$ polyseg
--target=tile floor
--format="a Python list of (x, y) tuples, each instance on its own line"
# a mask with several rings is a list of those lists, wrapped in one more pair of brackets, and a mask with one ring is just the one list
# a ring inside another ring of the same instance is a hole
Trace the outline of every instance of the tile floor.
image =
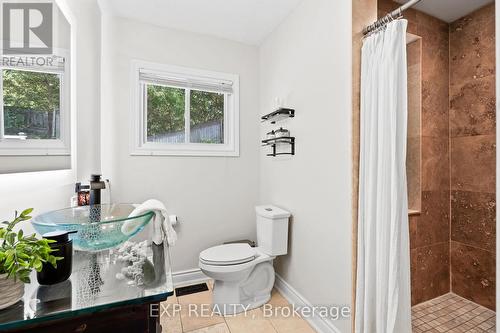
[[(286, 318), (279, 314), (265, 317), (262, 308), (255, 309), (246, 313), (242, 313), (235, 316), (221, 316), (212, 313), (210, 306), (211, 303), (212, 283), (208, 283), (209, 287), (209, 291), (196, 293), (179, 297), (172, 296), (166, 302), (162, 303), (162, 307), (161, 324), (164, 332), (171, 333), (181, 333), (185, 332), (194, 333), (300, 333), (314, 333), (315, 331), (305, 320), (299, 317), (288, 317)], [(286, 307), (290, 305), (277, 291), (273, 290), (272, 297), (269, 303), (274, 307)]]
[[(299, 317), (286, 318), (280, 315), (265, 317), (262, 308), (255, 309), (243, 314), (232, 316), (220, 316), (211, 312), (211, 296), (213, 284), (208, 282), (209, 291), (202, 292), (179, 297), (171, 296), (162, 306), (161, 324), (164, 332), (173, 333), (269, 333), (314, 333), (315, 331), (306, 321)], [(412, 321), (413, 333), (441, 333), (445, 332), (458, 333), (466, 332), (473, 333), (494, 333), (496, 328), (495, 323), (495, 312), (474, 303), (452, 293), (450, 293), (418, 305), (412, 307)], [(274, 307), (286, 307), (290, 304), (274, 289), (269, 303)]]
[(495, 312), (474, 303), (452, 293), (450, 293), (424, 303), (416, 305), (412, 309), (412, 319), (413, 333), (421, 333), (426, 332), (438, 333), (447, 332), (458, 333), (465, 332), (476, 333), (495, 332)]

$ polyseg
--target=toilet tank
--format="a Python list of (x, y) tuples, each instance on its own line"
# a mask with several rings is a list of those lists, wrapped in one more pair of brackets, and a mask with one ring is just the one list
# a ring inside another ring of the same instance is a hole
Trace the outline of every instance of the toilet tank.
[(283, 209), (270, 205), (256, 206), (257, 239), (257, 246), (266, 254), (273, 256), (283, 255), (287, 253), (288, 229), (289, 218), (291, 214)]

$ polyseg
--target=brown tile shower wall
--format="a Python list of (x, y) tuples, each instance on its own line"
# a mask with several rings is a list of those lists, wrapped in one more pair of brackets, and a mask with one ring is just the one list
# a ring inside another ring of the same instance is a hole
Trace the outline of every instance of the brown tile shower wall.
[(495, 222), (495, 92), (495, 11), (492, 4), (450, 24), (450, 126), (451, 148), (451, 285), (453, 292), (491, 309), (495, 309), (495, 241), (496, 235)]
[[(411, 9), (405, 12), (405, 17), (408, 21), (408, 32), (421, 37), (421, 73), (422, 77), (421, 92), (422, 99), (421, 104), (421, 207), (420, 214), (410, 216), (411, 277), (412, 293), (412, 304), (417, 304), (444, 294), (450, 291), (450, 276), (449, 235), (450, 231), (449, 202), (450, 195), (449, 140), (449, 129), (448, 125), (449, 111), (449, 99), (448, 95), (449, 83), (448, 77), (449, 69), (449, 43), (448, 24), (416, 10)], [(379, 17), (401, 5), (390, 0), (378, 0)]]
[[(421, 189), (421, 214), (410, 216), (410, 232), (412, 287), (412, 303), (416, 304), (436, 297), (450, 291), (451, 283), (451, 291), (494, 310), (495, 280), (495, 114), (495, 67), (494, 5), (489, 5), (451, 24), (446, 23), (418, 11), (410, 10), (405, 13), (405, 18), (409, 20), (408, 32), (420, 36), (422, 44), (421, 62), (422, 70), (421, 158), (422, 162)], [(379, 17), (400, 5), (389, 0), (378, 0)]]
[(406, 165), (408, 194), (408, 207), (410, 212), (419, 212), (421, 209), (421, 120), (421, 103), (422, 99), (421, 88), (421, 57), (422, 43), (421, 39), (417, 39), (407, 45), (407, 70), (408, 92), (408, 111), (407, 134), (407, 161)]

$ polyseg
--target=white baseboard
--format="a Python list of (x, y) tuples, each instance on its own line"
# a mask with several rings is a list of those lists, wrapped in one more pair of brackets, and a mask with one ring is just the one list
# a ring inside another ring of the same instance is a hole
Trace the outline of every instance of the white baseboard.
[(211, 279), (205, 275), (200, 269), (192, 269), (190, 270), (180, 271), (172, 273), (174, 287), (178, 287), (190, 285), (205, 282)]
[[(280, 276), (276, 273), (275, 287), (286, 300), (291, 304), (302, 307), (312, 307), (312, 304), (299, 293), (289, 284)], [(323, 333), (341, 333), (339, 329), (334, 325), (333, 321), (319, 316), (312, 316), (304, 319), (318, 332)]]

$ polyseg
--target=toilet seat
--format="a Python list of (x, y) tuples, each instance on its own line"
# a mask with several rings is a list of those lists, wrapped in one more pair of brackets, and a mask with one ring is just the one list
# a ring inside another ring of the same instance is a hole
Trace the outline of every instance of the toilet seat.
[(245, 263), (252, 261), (256, 258), (257, 253), (255, 249), (244, 243), (234, 243), (232, 244), (226, 244), (212, 247), (201, 252), (199, 258), (202, 263), (209, 265), (218, 266), (237, 265)]

